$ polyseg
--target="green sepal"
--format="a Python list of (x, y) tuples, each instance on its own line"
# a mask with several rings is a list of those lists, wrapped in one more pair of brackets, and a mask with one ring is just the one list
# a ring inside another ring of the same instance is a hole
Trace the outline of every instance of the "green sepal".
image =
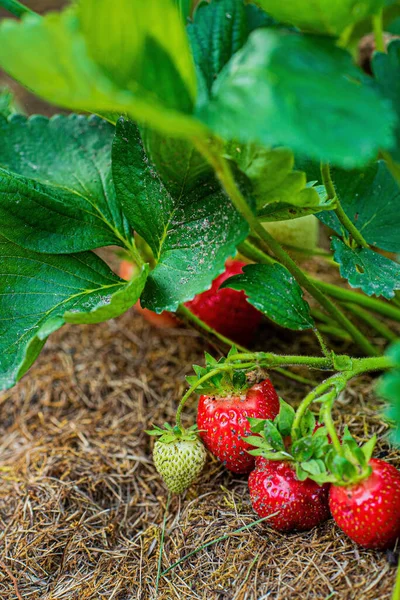
[(277, 451), (285, 451), (285, 446), (283, 441), (282, 436), (277, 428), (272, 421), (266, 419), (264, 426), (263, 436), (267, 443), (273, 450)]
[(309, 410), (307, 410), (304, 415), (300, 423), (300, 429), (302, 436), (308, 436), (312, 435), (313, 432), (316, 424), (316, 420), (314, 414)]
[(278, 452), (273, 450), (269, 450), (262, 448), (257, 449), (248, 451), (248, 454), (255, 456), (261, 456), (269, 460), (280, 461), (292, 461), (293, 457), (289, 453), (285, 452)]
[(154, 424), (153, 429), (144, 431), (151, 436), (155, 436), (159, 437), (159, 441), (163, 443), (173, 443), (177, 441), (193, 441), (197, 439), (199, 431), (196, 424), (193, 425), (187, 429), (180, 429), (177, 425), (173, 426), (166, 422), (164, 424), (164, 429)]
[(290, 435), (293, 423), (295, 416), (295, 411), (291, 405), (286, 402), (281, 398), (279, 398), (280, 405), (280, 409), (279, 413), (275, 419), (274, 418), (274, 423), (277, 428), (282, 436), (286, 436)]
[[(250, 386), (245, 373), (250, 369), (239, 369), (240, 361), (236, 362), (232, 360), (232, 370), (216, 373), (196, 388), (197, 392), (204, 394), (211, 394), (224, 396), (230, 393), (244, 393)], [(208, 353), (205, 351), (205, 366), (193, 365), (195, 375), (185, 377), (191, 388), (203, 377), (209, 373), (212, 373), (218, 366), (226, 363), (226, 357), (221, 357), (218, 361)], [(233, 345), (227, 356), (230, 358), (238, 353), (237, 348)]]

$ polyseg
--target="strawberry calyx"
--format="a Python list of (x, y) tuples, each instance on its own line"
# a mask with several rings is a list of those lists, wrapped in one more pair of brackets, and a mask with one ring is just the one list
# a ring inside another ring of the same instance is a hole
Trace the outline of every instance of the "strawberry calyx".
[(256, 435), (247, 437), (246, 441), (255, 448), (248, 452), (255, 457), (260, 456), (269, 460), (292, 462), (299, 480), (311, 479), (320, 485), (327, 483), (332, 483), (339, 486), (348, 486), (353, 485), (369, 477), (373, 470), (369, 464), (376, 442), (376, 435), (360, 447), (350, 433), (347, 426), (338, 449), (333, 445), (326, 427), (321, 423), (317, 422), (311, 411), (306, 411), (300, 423), (301, 436), (293, 442), (291, 434), (295, 413), (292, 407), (280, 399), (281, 408), (279, 414), (273, 421), (260, 419), (249, 418), (251, 430)]
[(159, 438), (158, 441), (166, 444), (173, 443), (180, 441), (196, 441), (199, 437), (199, 431), (196, 424), (193, 425), (187, 429), (180, 428), (176, 424), (173, 428), (169, 423), (164, 423), (164, 428), (155, 425), (153, 429), (149, 430), (146, 430), (146, 433), (151, 436), (156, 436)]
[(269, 460), (280, 461), (292, 461), (298, 479), (302, 481), (310, 478), (321, 484), (326, 482), (321, 475), (326, 475), (326, 468), (322, 460), (330, 444), (326, 428), (318, 424), (312, 412), (307, 410), (301, 419), (300, 426), (301, 437), (293, 442), (291, 434), (296, 411), (280, 397), (280, 411), (278, 415), (273, 421), (260, 419), (249, 418), (251, 429), (256, 435), (247, 437), (246, 441), (255, 448), (248, 452), (254, 456), (260, 456)]
[[(217, 360), (205, 351), (205, 366), (193, 365), (195, 375), (186, 377), (187, 382), (191, 387), (196, 386), (196, 392), (202, 394), (210, 395), (211, 394), (220, 397), (225, 397), (237, 394), (242, 395), (255, 383), (248, 380), (247, 373), (253, 371), (256, 366), (249, 368), (242, 369), (238, 368), (240, 361), (227, 360), (238, 353), (237, 347), (232, 346), (227, 356)], [(214, 371), (216, 372), (199, 385), (196, 385), (198, 381)]]
[(346, 425), (341, 445), (341, 452), (338, 452), (332, 445), (328, 450), (324, 460), (328, 473), (330, 473), (330, 481), (338, 486), (349, 486), (354, 485), (367, 478), (372, 474), (372, 468), (370, 462), (376, 442), (376, 434), (360, 447), (351, 434)]

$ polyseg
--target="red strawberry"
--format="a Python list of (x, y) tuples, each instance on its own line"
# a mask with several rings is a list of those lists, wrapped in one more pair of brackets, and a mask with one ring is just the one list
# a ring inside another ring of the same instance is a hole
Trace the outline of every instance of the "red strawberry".
[(372, 459), (368, 462), (373, 471), (367, 478), (348, 486), (332, 485), (329, 499), (331, 512), (337, 524), (353, 541), (366, 548), (383, 549), (393, 547), (397, 538), (400, 538), (400, 472), (393, 466), (382, 460)]
[(245, 440), (246, 436), (251, 435), (250, 425), (246, 417), (251, 417), (263, 419), (274, 419), (279, 412), (280, 407), (278, 396), (270, 380), (268, 379), (240, 393), (223, 396), (221, 392), (216, 395), (203, 395), (199, 398), (197, 421), (199, 431), (205, 445), (217, 458), (223, 462), (230, 471), (237, 473), (249, 473), (254, 466), (255, 458), (246, 452), (251, 447)]
[(330, 514), (328, 501), (329, 489), (329, 484), (320, 485), (309, 479), (302, 481), (298, 480), (291, 462), (287, 461), (274, 461), (258, 456), (256, 460), (256, 469), (249, 475), (248, 485), (253, 508), (260, 517), (264, 517), (277, 513), (277, 515), (268, 520), (268, 524), (277, 530), (286, 532), (295, 530), (302, 531), (308, 530), (329, 518)]
[[(174, 315), (168, 311), (164, 311), (160, 314), (158, 314), (145, 308), (142, 308), (139, 299), (135, 305), (135, 310), (139, 313), (150, 323), (154, 326), (162, 329), (167, 328), (172, 328), (177, 327), (178, 321)], [(130, 280), (134, 272), (135, 267), (133, 263), (125, 260), (120, 262), (119, 273), (121, 279)]]
[(245, 345), (251, 341), (259, 326), (262, 318), (262, 314), (247, 302), (245, 294), (228, 288), (219, 290), (219, 286), (228, 278), (241, 273), (246, 263), (236, 260), (227, 260), (225, 272), (214, 280), (210, 289), (198, 295), (191, 301), (186, 303), (187, 307), (196, 315), (214, 329), (223, 335)]

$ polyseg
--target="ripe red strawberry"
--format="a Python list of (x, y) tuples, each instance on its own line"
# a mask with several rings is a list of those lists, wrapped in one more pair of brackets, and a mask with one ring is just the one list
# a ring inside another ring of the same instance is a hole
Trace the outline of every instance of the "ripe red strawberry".
[(256, 460), (246, 451), (251, 448), (245, 440), (247, 435), (252, 435), (247, 417), (263, 419), (274, 419), (279, 412), (280, 406), (277, 394), (270, 380), (266, 379), (262, 382), (254, 385), (249, 389), (238, 393), (234, 392), (224, 395), (222, 391), (216, 393), (219, 395), (202, 395), (199, 400), (197, 419), (197, 425), (204, 444), (217, 458), (223, 462), (230, 471), (237, 473), (249, 473), (254, 466)]
[(249, 475), (248, 485), (253, 508), (260, 518), (279, 513), (267, 521), (274, 529), (287, 532), (295, 530), (302, 531), (308, 530), (329, 518), (330, 514), (328, 501), (329, 489), (329, 484), (320, 485), (309, 479), (301, 481), (297, 478), (294, 466), (291, 462), (270, 460), (258, 455), (256, 459), (256, 469)]
[(227, 260), (225, 272), (214, 280), (210, 289), (198, 295), (191, 301), (186, 303), (187, 307), (196, 315), (214, 329), (226, 337), (245, 345), (251, 341), (261, 322), (262, 317), (261, 313), (248, 303), (244, 292), (230, 289), (219, 289), (220, 285), (227, 279), (242, 272), (242, 268), (247, 264), (237, 260)]
[(329, 500), (331, 512), (337, 524), (353, 541), (366, 548), (383, 549), (393, 547), (397, 538), (400, 538), (400, 473), (395, 467), (380, 459), (370, 459), (369, 464), (373, 471), (364, 479), (348, 486), (332, 485)]

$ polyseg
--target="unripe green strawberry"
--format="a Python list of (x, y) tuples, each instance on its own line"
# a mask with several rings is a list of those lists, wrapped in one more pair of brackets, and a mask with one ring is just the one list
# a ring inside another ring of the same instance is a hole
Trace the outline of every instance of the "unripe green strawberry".
[(159, 435), (160, 439), (156, 441), (153, 452), (153, 458), (156, 469), (163, 479), (168, 490), (176, 494), (184, 492), (197, 478), (203, 469), (206, 459), (206, 451), (196, 432), (195, 426), (186, 431), (182, 431), (177, 428), (173, 428), (166, 423), (166, 429), (156, 428), (148, 433), (151, 435)]

